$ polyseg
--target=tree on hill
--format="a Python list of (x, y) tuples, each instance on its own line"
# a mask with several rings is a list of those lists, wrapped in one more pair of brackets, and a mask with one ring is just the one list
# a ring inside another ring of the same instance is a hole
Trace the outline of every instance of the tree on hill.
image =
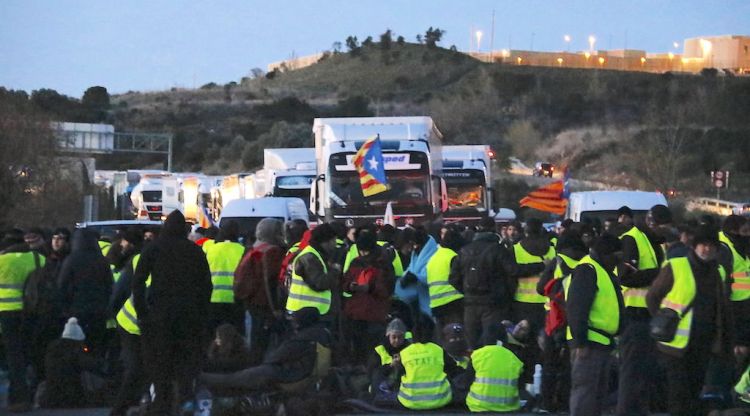
[(401, 46), (405, 44), (405, 38), (402, 36), (398, 36), (397, 40), (396, 41), (399, 46)]
[(368, 36), (362, 43), (362, 47), (366, 47), (368, 48), (373, 46), (373, 40), (372, 36)]
[(445, 31), (438, 28), (429, 27), (425, 34), (424, 39), (425, 44), (429, 47), (435, 47), (437, 43), (441, 41), (443, 35), (444, 35)]
[(360, 50), (360, 48), (358, 40), (356, 36), (351, 36), (351, 35), (346, 38), (345, 42), (349, 53), (353, 56), (355, 56), (359, 54)]
[(380, 48), (384, 50), (387, 50), (391, 48), (392, 42), (392, 31), (389, 29), (384, 32), (384, 33), (380, 35)]
[(94, 122), (102, 122), (106, 119), (108, 111), (110, 107), (110, 95), (105, 87), (98, 86), (94, 86), (89, 88), (84, 92), (81, 103), (84, 109), (88, 114), (89, 121)]

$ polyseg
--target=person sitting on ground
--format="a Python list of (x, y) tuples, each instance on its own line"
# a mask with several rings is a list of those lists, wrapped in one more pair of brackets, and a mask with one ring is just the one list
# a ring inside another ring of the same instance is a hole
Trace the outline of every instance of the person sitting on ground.
[(45, 359), (46, 377), (46, 386), (43, 390), (45, 394), (40, 393), (39, 404), (46, 408), (78, 408), (87, 406), (87, 393), (82, 382), (84, 372), (97, 372), (103, 363), (92, 354), (84, 344), (85, 335), (76, 318), (72, 317), (68, 321), (60, 338), (52, 342), (48, 347)]
[(443, 347), (450, 357), (455, 361), (457, 366), (463, 369), (467, 369), (470, 359), (471, 351), (470, 351), (463, 325), (456, 323), (450, 323), (445, 326), (442, 331), (443, 339)]
[[(376, 403), (384, 396), (393, 396), (397, 390), (397, 386), (398, 382), (395, 370), (397, 366), (399, 358), (398, 354), (411, 343), (406, 338), (407, 327), (401, 319), (395, 318), (388, 325), (386, 329), (386, 334), (381, 343), (374, 348), (370, 354), (367, 367), (368, 371), (368, 375), (371, 382), (371, 392), (373, 395)], [(394, 402), (396, 397), (391, 397)]]
[(291, 314), (291, 323), (295, 332), (293, 336), (267, 355), (261, 365), (229, 374), (204, 373), (200, 376), (199, 381), (217, 395), (237, 395), (249, 392), (272, 388), (280, 384), (296, 383), (305, 379), (313, 374), (318, 356), (317, 351), (317, 344), (327, 348), (331, 347), (331, 336), (329, 332), (320, 321), (320, 315), (316, 307), (305, 307)]
[(232, 324), (222, 324), (216, 330), (216, 336), (209, 347), (208, 354), (208, 359), (203, 370), (204, 372), (229, 373), (239, 371), (248, 367), (252, 361), (249, 350), (243, 338)]

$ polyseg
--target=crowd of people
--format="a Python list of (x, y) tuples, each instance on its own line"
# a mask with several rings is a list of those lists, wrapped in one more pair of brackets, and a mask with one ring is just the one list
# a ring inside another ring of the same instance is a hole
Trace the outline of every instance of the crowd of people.
[(475, 226), (438, 223), (399, 229), (389, 225), (348, 227), (338, 221), (309, 228), (305, 221), (261, 220), (251, 235), (241, 235), (238, 223), (227, 221), (218, 228), (192, 228), (178, 210), (169, 215), (160, 229), (123, 228), (107, 239), (87, 229), (9, 229), (0, 243), (0, 330), (9, 383), (8, 410), (19, 412), (41, 407), (110, 406), (112, 415), (124, 415), (135, 406), (153, 415), (191, 414), (211, 396), (215, 410), (250, 412), (273, 393), (298, 398), (336, 388), (338, 401), (349, 399), (369, 410), (423, 410), (444, 408), (499, 412), (530, 410), (546, 413), (642, 415), (665, 412), (675, 415), (698, 415), (719, 410), (750, 414), (750, 334), (750, 220), (734, 214), (719, 221), (709, 216), (675, 225), (668, 207), (657, 204), (640, 223), (626, 205), (604, 223), (563, 221), (551, 232), (537, 219), (500, 225), (487, 218)]

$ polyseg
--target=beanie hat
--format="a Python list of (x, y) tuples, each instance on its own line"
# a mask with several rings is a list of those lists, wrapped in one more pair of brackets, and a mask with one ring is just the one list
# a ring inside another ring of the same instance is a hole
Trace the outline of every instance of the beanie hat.
[(672, 222), (672, 214), (669, 208), (663, 204), (659, 204), (654, 206), (650, 209), (651, 213), (651, 216), (655, 224), (659, 225), (668, 224)]
[(622, 206), (617, 210), (618, 216), (624, 215), (630, 218), (633, 218), (633, 213), (630, 207), (626, 206)]
[(703, 244), (710, 245), (719, 246), (720, 242), (718, 236), (718, 230), (714, 227), (706, 225), (703, 225), (696, 227), (694, 235), (692, 242), (693, 248), (699, 244)]
[(85, 335), (82, 329), (78, 323), (77, 318), (71, 317), (65, 325), (64, 330), (62, 334), (62, 338), (69, 339), (77, 341), (81, 341), (85, 340)]
[(386, 329), (386, 335), (392, 334), (405, 334), (407, 329), (403, 321), (398, 318), (394, 318), (388, 325)]

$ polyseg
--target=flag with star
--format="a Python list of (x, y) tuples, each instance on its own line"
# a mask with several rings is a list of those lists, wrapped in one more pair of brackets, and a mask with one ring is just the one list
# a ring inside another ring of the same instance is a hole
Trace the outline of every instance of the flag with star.
[(375, 136), (365, 141), (354, 157), (353, 163), (359, 175), (362, 192), (365, 197), (369, 197), (388, 190), (388, 186), (386, 177), (384, 164), (379, 136)]

